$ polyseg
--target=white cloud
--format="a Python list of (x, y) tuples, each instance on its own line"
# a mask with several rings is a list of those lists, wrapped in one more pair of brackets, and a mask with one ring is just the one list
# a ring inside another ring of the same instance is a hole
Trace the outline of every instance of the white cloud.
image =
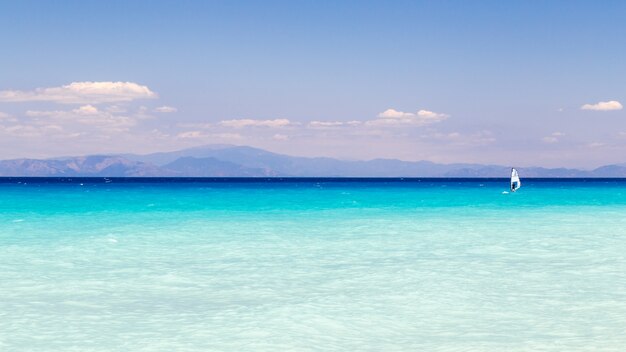
[(150, 109), (144, 106), (140, 106), (137, 110), (135, 114), (133, 115), (136, 119), (145, 120), (153, 119), (155, 118), (154, 116), (150, 114)]
[(96, 115), (100, 112), (97, 108), (91, 105), (85, 105), (70, 111), (39, 111), (29, 110), (25, 112), (26, 116), (33, 117), (66, 117), (74, 115), (80, 115), (84, 116), (89, 115)]
[(106, 110), (111, 113), (123, 113), (127, 112), (127, 109), (124, 107), (116, 105), (111, 105), (106, 107)]
[(390, 108), (378, 114), (377, 117), (382, 118), (410, 118), (415, 116), (415, 114), (395, 110)]
[(73, 110), (73, 112), (74, 112), (80, 115), (91, 115), (98, 114), (98, 109), (95, 107), (91, 105), (86, 105)]
[(580, 109), (584, 110), (605, 111), (618, 110), (624, 109), (623, 108), (622, 104), (618, 101), (611, 100), (613, 101), (599, 102), (595, 104), (584, 104)]
[(192, 131), (188, 131), (182, 132), (177, 134), (176, 137), (180, 139), (199, 139), (214, 138), (224, 140), (238, 140), (244, 138), (240, 134), (236, 133), (216, 133), (212, 134), (204, 131), (198, 130), (194, 130)]
[(0, 112), (0, 122), (2, 123), (13, 122), (17, 122), (18, 120), (16, 118), (9, 114), (2, 112)]
[(549, 143), (551, 144), (559, 142), (560, 138), (558, 137), (561, 137), (565, 135), (564, 133), (560, 132), (556, 131), (558, 132), (554, 132), (550, 135), (542, 138), (542, 141), (545, 143)]
[(307, 124), (311, 127), (315, 128), (322, 127), (320, 128), (331, 127), (341, 126), (344, 124), (343, 122), (335, 121), (312, 121)]
[(438, 120), (446, 118), (450, 116), (445, 114), (440, 113), (436, 113), (431, 111), (425, 110), (420, 110), (417, 112), (417, 116), (424, 119), (431, 119)]
[(0, 133), (7, 135), (18, 137), (38, 137), (42, 135), (41, 129), (34, 126), (26, 125), (20, 125), (6, 126), (0, 125)]
[(290, 138), (286, 135), (282, 134), (275, 134), (272, 138), (275, 140), (284, 141), (289, 139)]
[(443, 133), (437, 132), (433, 132), (435, 133), (423, 134), (420, 136), (423, 138), (430, 139), (434, 139), (448, 141), (452, 141), (457, 139), (462, 136), (459, 132)]
[(137, 118), (130, 116), (119, 115), (113, 114), (107, 111), (102, 111), (91, 105), (85, 105), (76, 109), (64, 111), (34, 111), (32, 110), (26, 111), (25, 115), (34, 119), (33, 124), (41, 125), (50, 123), (52, 121), (58, 124), (72, 125), (73, 128), (79, 125), (89, 125), (109, 131), (125, 131), (137, 124)]
[(274, 128), (279, 127), (283, 127), (293, 124), (287, 119), (262, 120), (246, 119), (235, 119), (233, 120), (225, 120), (220, 122), (220, 125), (228, 127), (238, 128), (249, 127), (267, 127)]
[(325, 129), (344, 126), (357, 126), (362, 124), (362, 121), (358, 121), (355, 120), (351, 121), (311, 121), (307, 124), (309, 128), (320, 129)]
[(448, 118), (449, 115), (426, 110), (420, 110), (415, 113), (404, 112), (393, 109), (388, 109), (377, 115), (378, 119), (369, 121), (365, 124), (377, 126), (386, 125), (413, 125), (420, 126), (434, 123), (442, 121)]
[(590, 148), (596, 148), (601, 147), (605, 145), (605, 143), (597, 142), (592, 142), (587, 144), (587, 146)]
[(8, 126), (0, 125), (0, 133), (16, 137), (33, 137), (54, 136), (64, 131), (63, 127), (58, 125), (53, 124), (49, 125), (39, 125), (19, 124)]
[(177, 108), (169, 106), (162, 106), (154, 109), (154, 112), (163, 113), (173, 113), (178, 111)]
[(244, 139), (243, 138), (243, 136), (237, 133), (215, 133), (217, 134), (212, 134), (211, 136), (219, 139), (234, 140)]
[(453, 132), (448, 134), (448, 138), (458, 138), (460, 137), (460, 133), (458, 132)]
[(45, 130), (57, 131), (61, 131), (64, 129), (61, 126), (57, 125), (47, 125), (42, 127)]
[(0, 92), (0, 102), (18, 102), (45, 101), (66, 104), (95, 104), (109, 102), (116, 102), (131, 101), (139, 99), (145, 99), (156, 98), (157, 94), (153, 92), (146, 86), (131, 82), (75, 82), (59, 87), (39, 88), (32, 91), (4, 90)]
[(187, 131), (176, 134), (178, 138), (187, 139), (191, 139), (209, 137), (207, 136), (209, 135), (202, 131), (196, 131)]
[(557, 137), (551, 136), (547, 136), (542, 138), (542, 141), (546, 143), (551, 143), (549, 144), (555, 143), (559, 141)]
[(180, 127), (187, 128), (191, 128), (208, 129), (212, 127), (212, 124), (210, 123), (178, 123), (177, 126)]
[(29, 117), (40, 117), (55, 116), (68, 112), (62, 111), (41, 111), (29, 110), (25, 112), (25, 115)]

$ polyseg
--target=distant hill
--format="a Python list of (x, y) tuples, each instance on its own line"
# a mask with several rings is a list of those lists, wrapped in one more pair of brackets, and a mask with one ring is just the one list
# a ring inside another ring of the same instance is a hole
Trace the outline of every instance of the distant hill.
[[(209, 145), (171, 152), (155, 153), (144, 155), (129, 154), (119, 155), (100, 155), (46, 159), (17, 159), (0, 161), (0, 176), (74, 177), (79, 176), (110, 177), (270, 177), (278, 176), (283, 177), (508, 177), (510, 166), (454, 163), (456, 164), (440, 164), (427, 161), (410, 162), (393, 159), (377, 159), (366, 161), (348, 161), (322, 157), (314, 158), (288, 156), (246, 146), (220, 145)], [(603, 166), (593, 170), (533, 167), (519, 168), (522, 177), (626, 177), (626, 163)]]
[(172, 176), (168, 171), (151, 164), (136, 161), (132, 161), (122, 157), (116, 156), (87, 156), (85, 157), (74, 157), (61, 160), (50, 160), (20, 159), (0, 161), (0, 176), (50, 176), (54, 177), (73, 176), (90, 176), (101, 177), (108, 176), (131, 177)]

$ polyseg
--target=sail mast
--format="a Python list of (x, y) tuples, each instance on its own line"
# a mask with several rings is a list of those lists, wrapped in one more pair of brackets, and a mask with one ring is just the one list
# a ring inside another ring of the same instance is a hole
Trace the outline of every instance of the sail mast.
[(511, 169), (510, 188), (513, 193), (521, 187), (521, 183), (517, 170), (514, 168)]

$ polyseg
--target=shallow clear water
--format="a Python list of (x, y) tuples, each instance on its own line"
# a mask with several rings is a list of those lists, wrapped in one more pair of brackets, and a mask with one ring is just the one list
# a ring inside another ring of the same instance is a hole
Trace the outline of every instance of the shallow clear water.
[(280, 350), (327, 351), (538, 351), (621, 351), (626, 343), (626, 181), (524, 181), (524, 187), (515, 194), (502, 194), (508, 183), (490, 180), (395, 182), (329, 182), (310, 180), (305, 182), (129, 183), (20, 183), (16, 180), (0, 184), (0, 351), (276, 351)]

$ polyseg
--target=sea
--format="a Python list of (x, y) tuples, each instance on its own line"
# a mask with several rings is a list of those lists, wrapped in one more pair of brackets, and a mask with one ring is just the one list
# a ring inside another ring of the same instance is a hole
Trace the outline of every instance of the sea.
[(522, 179), (522, 189), (512, 194), (507, 179), (380, 179), (286, 178), (256, 179), (30, 178), (0, 178), (0, 351), (508, 351), (624, 351), (626, 347), (626, 179)]

